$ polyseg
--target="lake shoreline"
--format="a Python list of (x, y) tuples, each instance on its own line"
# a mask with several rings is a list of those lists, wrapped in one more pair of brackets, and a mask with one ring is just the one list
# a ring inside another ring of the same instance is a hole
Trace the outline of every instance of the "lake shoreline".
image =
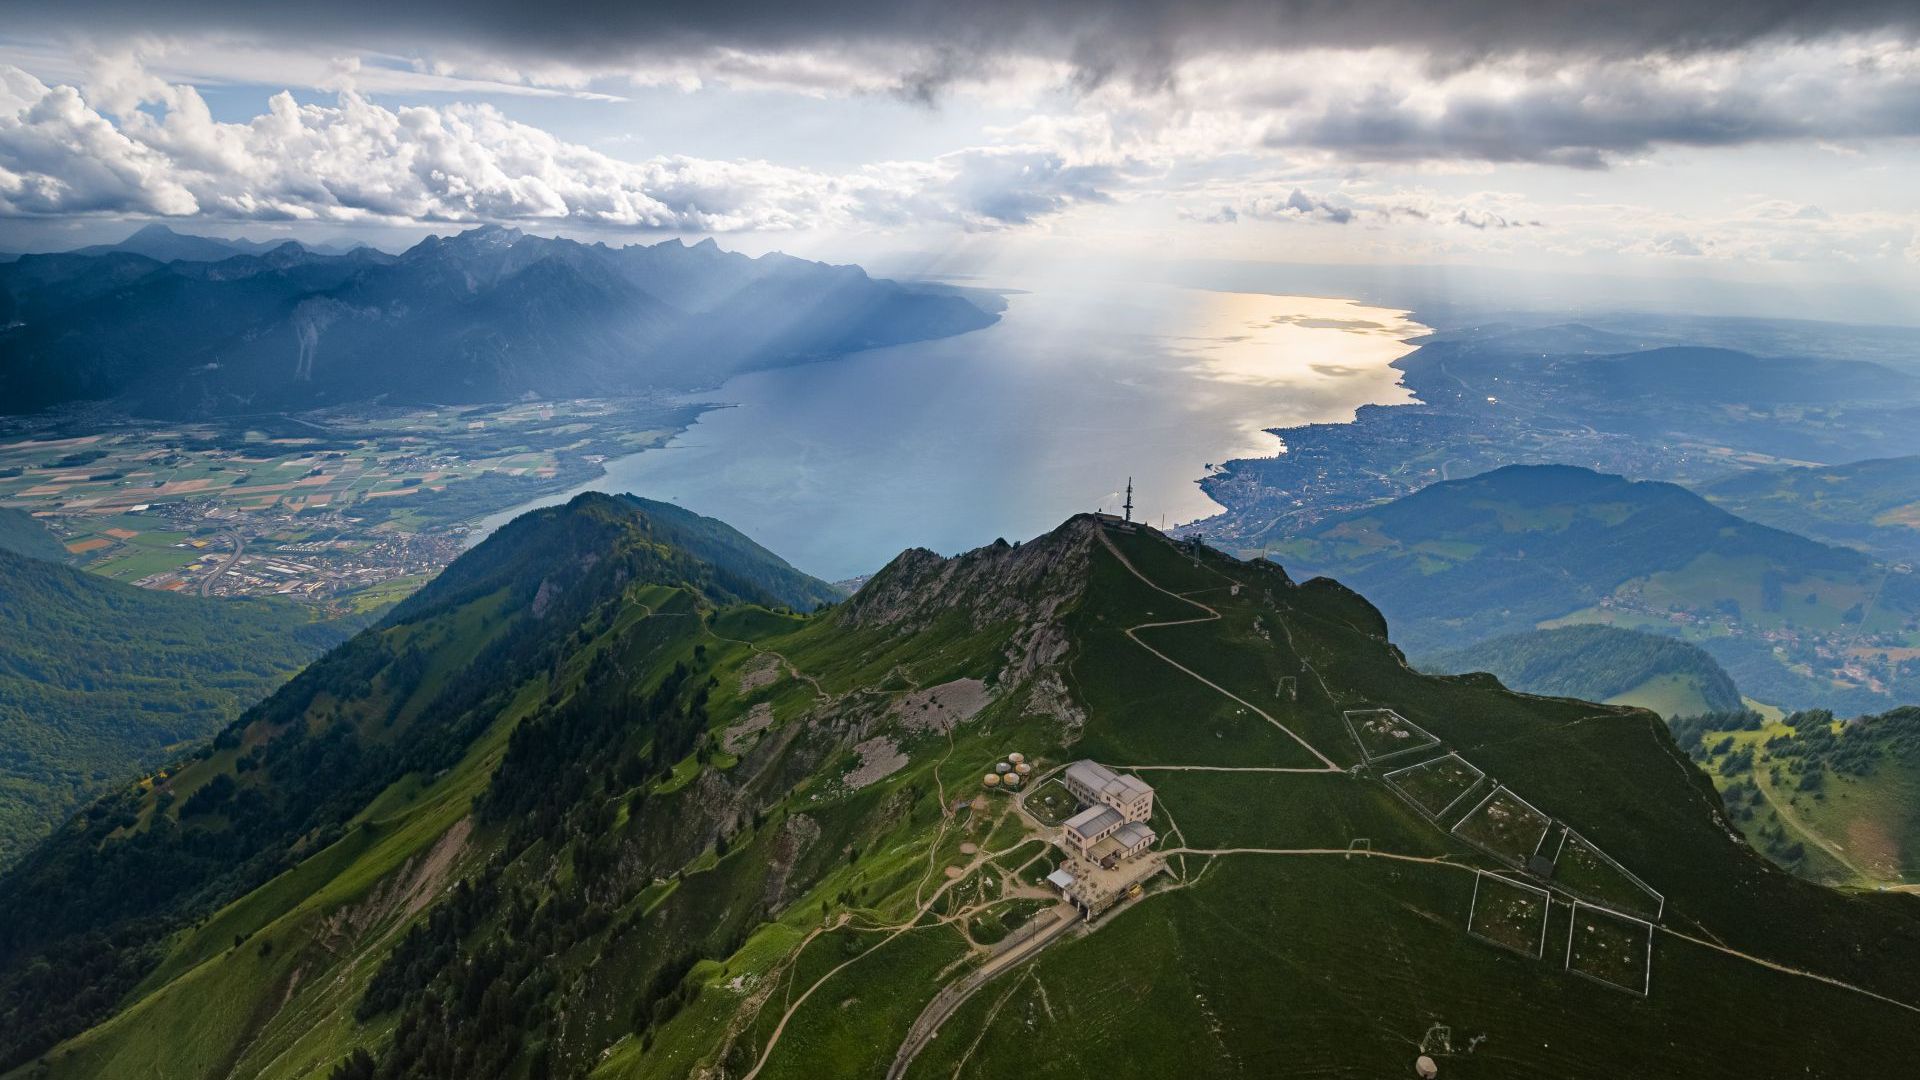
[(1009, 296), (1009, 308), (993, 326), (950, 338), (872, 349), (829, 360), (749, 373), (678, 399), (702, 411), (663, 445), (605, 461), (598, 476), (476, 521), (470, 543), (520, 513), (592, 490), (643, 495), (724, 520), (795, 565), (828, 581), (868, 574), (909, 546), (954, 553), (1004, 538), (1038, 535), (1074, 512), (1117, 508), (1129, 476), (1134, 480), (1138, 518), (1172, 528), (1217, 516), (1231, 508), (1206, 490), (1222, 463), (1286, 452), (1277, 431), (1308, 421), (1349, 423), (1361, 407), (1411, 401), (1393, 361), (1415, 349), (1407, 340), (1432, 332), (1403, 310), (1332, 298), (1143, 287), (1062, 293), (1035, 289)]

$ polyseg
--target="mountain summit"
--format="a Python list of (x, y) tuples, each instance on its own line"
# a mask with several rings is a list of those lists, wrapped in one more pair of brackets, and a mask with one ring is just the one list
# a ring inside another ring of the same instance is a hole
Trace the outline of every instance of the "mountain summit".
[[(505, 526), (382, 623), (340, 647), (193, 755), (98, 802), (0, 881), (0, 1069), (63, 1077), (625, 1077), (1402, 1075), (1421, 1052), (1459, 1075), (1743, 1077), (1756, 1054), (1794, 1074), (1897, 1075), (1920, 1049), (1909, 973), (1920, 958), (1920, 913), (1906, 896), (1840, 894), (1787, 875), (1740, 843), (1712, 786), (1648, 711), (1512, 694), (1487, 676), (1425, 677), (1402, 662), (1377, 611), (1354, 592), (1090, 515), (1025, 544), (1000, 543), (955, 557), (907, 551), (849, 601), (794, 614), (825, 591), (718, 523), (637, 500), (588, 495)], [(1128, 792), (1125, 844), (1103, 819), (1087, 777)]]

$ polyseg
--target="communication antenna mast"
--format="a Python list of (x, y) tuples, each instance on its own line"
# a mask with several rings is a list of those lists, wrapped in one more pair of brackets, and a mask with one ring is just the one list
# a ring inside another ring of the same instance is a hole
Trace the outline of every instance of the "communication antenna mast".
[(1127, 483), (1125, 501), (1123, 505), (1124, 513), (1124, 520), (1130, 522), (1133, 508), (1132, 495), (1132, 484), (1130, 476)]

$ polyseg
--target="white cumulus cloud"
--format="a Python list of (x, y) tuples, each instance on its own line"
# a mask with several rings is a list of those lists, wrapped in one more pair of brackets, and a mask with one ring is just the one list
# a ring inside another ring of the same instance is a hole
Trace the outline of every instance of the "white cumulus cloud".
[(605, 227), (711, 232), (821, 228), (883, 228), (942, 221), (972, 229), (1027, 225), (1081, 204), (1106, 201), (1112, 168), (1071, 162), (1044, 148), (1004, 145), (958, 151), (924, 162), (882, 162), (842, 174), (751, 160), (730, 161), (668, 155), (637, 162), (621, 160), (516, 120), (484, 102), (390, 108), (348, 88), (330, 105), (300, 104), (286, 91), (272, 96), (266, 112), (240, 123), (216, 121), (197, 89), (156, 79), (130, 64), (105, 65), (90, 82), (86, 97), (72, 86), (49, 86), (17, 68), (0, 67), (0, 215), (49, 216), (98, 213), (197, 216), (213, 219), (404, 223), (547, 220)]

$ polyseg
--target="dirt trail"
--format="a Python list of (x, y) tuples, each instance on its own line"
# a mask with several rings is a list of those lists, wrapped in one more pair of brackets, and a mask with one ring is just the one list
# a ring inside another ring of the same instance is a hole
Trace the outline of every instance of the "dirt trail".
[(729, 637), (716, 633), (709, 624), (705, 629), (708, 635), (719, 641), (746, 646), (752, 653), (774, 657), (791, 677), (809, 684), (824, 701), (831, 703), (839, 700), (839, 696), (829, 694), (815, 677), (801, 670), (783, 654), (777, 651), (765, 648), (751, 641)]
[(1071, 904), (1061, 903), (1049, 911), (1053, 921), (989, 961), (973, 972), (944, 988), (926, 1007), (911, 1027), (886, 1075), (888, 1080), (898, 1080), (946, 1020), (979, 989), (997, 975), (1027, 960), (1079, 923), (1077, 910)]
[(1911, 1012), (1920, 1013), (1920, 1006), (1887, 997), (1870, 990), (1827, 976), (1764, 959), (1715, 942), (1693, 936), (1666, 926), (1658, 926), (1658, 930), (1676, 938), (1728, 955), (1733, 956), (1775, 971), (1818, 981), (1835, 987), (1854, 992)]
[(926, 898), (906, 920), (893, 926), (885, 938), (860, 954), (843, 961), (824, 974), (789, 1004), (771, 1033), (752, 1069), (743, 1075), (741, 1080), (754, 1080), (765, 1066), (789, 1022), (814, 992), (844, 969), (869, 955), (915, 927), (944, 893), (998, 853), (984, 851), (977, 854), (964, 868), (961, 874), (942, 883)]
[(1324, 774), (1330, 771), (1323, 767), (1286, 767), (1179, 765), (1123, 765), (1112, 767), (1117, 771), (1127, 772), (1158, 771), (1237, 772), (1258, 773), (1289, 773)]
[[(1785, 974), (1811, 979), (1838, 988), (1850, 991), (1911, 1012), (1920, 1013), (1920, 1005), (1904, 1002), (1829, 976), (1779, 963), (1662, 925), (1655, 928), (1673, 937)], [(1176, 848), (1165, 851), (1163, 855), (1186, 854), (1212, 856), (1243, 854), (1362, 857), (1443, 866), (1470, 872), (1479, 872), (1473, 865), (1452, 861), (1447, 857), (1428, 857), (1365, 850), (1319, 849), (1220, 848), (1214, 849)]]
[[(1128, 765), (1124, 771), (1252, 772), (1257, 773), (1343, 773), (1347, 771), (1269, 713), (1177, 661), (1141, 639), (1137, 631), (1203, 623), (1223, 619), (1219, 611), (1191, 597), (1164, 588), (1136, 568), (1102, 528), (1097, 534), (1110, 553), (1134, 576), (1154, 590), (1198, 609), (1205, 614), (1189, 619), (1148, 622), (1124, 630), (1127, 636), (1160, 660), (1251, 711), (1314, 755), (1323, 766), (1306, 768), (1185, 765)], [(944, 986), (912, 1025), (887, 1074), (888, 1080), (898, 1080), (947, 1018), (993, 977), (1031, 957), (1079, 922), (1063, 915), (1056, 922), (974, 971)], [(942, 883), (918, 903), (913, 916), (895, 926), (874, 928), (888, 933), (878, 945), (830, 969), (788, 1005), (753, 1066), (741, 1080), (755, 1080), (771, 1056), (788, 1023), (811, 995), (840, 971), (917, 925), (945, 891), (985, 862), (1003, 853), (980, 852), (955, 876)], [(1479, 873), (1479, 869), (1452, 856), (1422, 856), (1364, 849), (1335, 848), (1193, 847), (1181, 845), (1158, 852), (1164, 858), (1192, 856), (1208, 859), (1233, 855), (1256, 855), (1382, 859)], [(1771, 961), (1660, 925), (1660, 932), (1778, 972), (1814, 980), (1920, 1014), (1920, 1008), (1834, 978)], [(1057, 767), (1040, 776), (1015, 799), (1014, 806), (1031, 827), (1040, 825), (1024, 807), (1024, 798), (1058, 771)], [(928, 869), (950, 822), (950, 813), (936, 835)], [(947, 800), (938, 772), (946, 757), (934, 768), (943, 811)], [(1330, 699), (1334, 698), (1319, 672), (1306, 664)], [(819, 684), (779, 658), (795, 676)], [(1291, 631), (1281, 619), (1278, 623), (1293, 649)], [(1808, 830), (1801, 829), (1827, 849), (1833, 846)], [(1182, 873), (1175, 888), (1192, 885)], [(950, 727), (948, 755), (954, 752)], [(924, 877), (915, 899), (927, 883)]]
[(1863, 882), (1872, 883), (1878, 882), (1878, 877), (1866, 873), (1849, 858), (1844, 849), (1815, 830), (1798, 816), (1792, 808), (1789, 800), (1780, 796), (1773, 787), (1770, 777), (1765, 770), (1753, 769), (1752, 774), (1755, 783), (1778, 817), (1789, 827), (1807, 839), (1844, 866)]
[(1196, 600), (1171, 591), (1154, 582), (1135, 567), (1102, 529), (1098, 534), (1103, 544), (1126, 569), (1145, 584), (1157, 591), (1200, 609), (1205, 615), (1190, 619), (1152, 622), (1138, 625), (1124, 631), (1129, 638), (1166, 663), (1250, 710), (1296, 742), (1323, 763), (1324, 768), (1304, 770), (1319, 772), (1344, 772), (1343, 768), (1267, 712), (1168, 656), (1139, 637), (1137, 632), (1141, 630), (1188, 625), (1219, 620), (1223, 617), (1217, 610)]

